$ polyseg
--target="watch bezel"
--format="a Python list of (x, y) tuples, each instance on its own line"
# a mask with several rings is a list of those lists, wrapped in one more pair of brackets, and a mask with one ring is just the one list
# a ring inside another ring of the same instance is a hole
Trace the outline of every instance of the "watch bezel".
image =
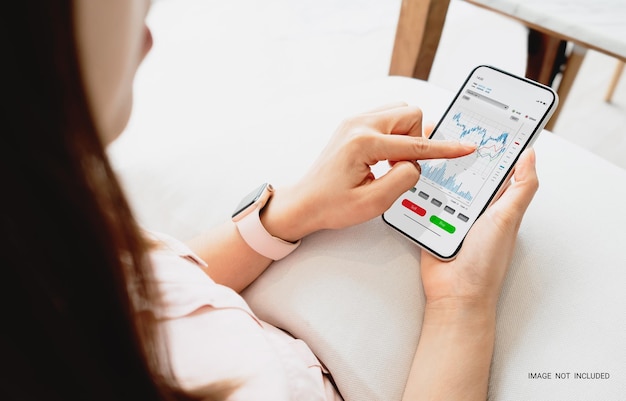
[(235, 222), (240, 220), (253, 211), (258, 207), (263, 207), (271, 195), (273, 188), (270, 183), (263, 183), (252, 191), (242, 199), (231, 216), (233, 221)]

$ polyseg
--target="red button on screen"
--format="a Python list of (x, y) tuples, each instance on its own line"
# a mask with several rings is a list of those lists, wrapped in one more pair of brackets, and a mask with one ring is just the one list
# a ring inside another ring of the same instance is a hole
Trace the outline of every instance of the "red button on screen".
[(421, 216), (425, 216), (426, 212), (426, 210), (415, 204), (407, 199), (404, 199), (401, 204), (415, 213)]

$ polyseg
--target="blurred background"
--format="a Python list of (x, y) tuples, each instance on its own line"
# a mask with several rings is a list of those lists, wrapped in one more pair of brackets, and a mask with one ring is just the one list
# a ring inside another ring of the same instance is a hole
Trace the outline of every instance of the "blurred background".
[[(142, 87), (135, 102), (139, 108), (143, 102), (155, 102), (163, 91), (175, 97), (179, 88), (184, 87), (186, 96), (194, 83), (185, 78), (197, 73), (206, 74), (211, 83), (209, 92), (204, 88), (198, 88), (196, 102), (191, 99), (176, 103), (188, 113), (204, 113), (224, 121), (240, 119), (242, 110), (262, 110), (264, 104), (283, 102), (289, 98), (356, 84), (388, 75), (389, 68), (401, 0), (154, 0), (148, 21), (155, 39), (155, 46), (144, 64), (161, 63), (159, 70), (141, 67), (135, 84)], [(429, 81), (452, 91), (456, 91), (472, 68), (479, 64), (490, 64), (523, 76), (525, 70), (527, 32), (525, 27), (509, 19), (458, 0), (452, 1)], [(586, 148), (615, 164), (626, 169), (626, 82), (619, 83), (610, 103), (603, 100), (618, 60), (589, 50), (553, 132)], [(185, 45), (190, 37), (194, 37), (193, 46)], [(194, 109), (194, 104), (202, 104), (201, 108)], [(151, 76), (156, 70), (161, 76)]]

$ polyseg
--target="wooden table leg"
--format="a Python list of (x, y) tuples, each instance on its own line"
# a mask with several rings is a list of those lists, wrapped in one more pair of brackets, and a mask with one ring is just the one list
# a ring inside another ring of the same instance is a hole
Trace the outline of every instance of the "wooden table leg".
[(424, 80), (428, 79), (440, 39), (450, 0), (403, 0), (399, 17), (389, 73), (389, 75), (398, 75), (417, 78)]
[(549, 86), (551, 86), (555, 77), (561, 70), (566, 61), (566, 55), (565, 53), (567, 42), (551, 36), (531, 28), (529, 28), (528, 36), (527, 53), (528, 55), (526, 69), (526, 77)]
[(616, 87), (624, 70), (624, 68), (626, 64), (624, 61), (618, 61), (618, 64), (616, 69), (610, 82), (609, 87), (605, 96), (605, 101), (607, 102), (611, 102)]
[(527, 77), (543, 84), (553, 87), (554, 79), (558, 73), (562, 73), (561, 79), (557, 91), (559, 98), (559, 105), (545, 128), (548, 130), (553, 130), (561, 110), (571, 89), (572, 85), (585, 56), (586, 49), (578, 45), (574, 45), (569, 57), (565, 53), (567, 43), (563, 40), (529, 28), (528, 43), (528, 55), (526, 73)]
[(570, 54), (568, 57), (557, 92), (560, 100), (559, 105), (556, 110), (551, 119), (545, 127), (548, 130), (552, 131), (556, 123), (561, 110), (570, 91), (576, 76), (584, 59), (587, 49), (578, 45), (574, 45)]

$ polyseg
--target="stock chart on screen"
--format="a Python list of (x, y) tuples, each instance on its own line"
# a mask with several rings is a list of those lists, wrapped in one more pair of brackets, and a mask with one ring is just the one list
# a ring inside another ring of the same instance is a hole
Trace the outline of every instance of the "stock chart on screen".
[(438, 128), (438, 138), (443, 139), (464, 141), (474, 143), (477, 148), (474, 153), (460, 158), (445, 160), (436, 160), (421, 162), (422, 172), (422, 179), (441, 185), (450, 196), (469, 206), (487, 180), (495, 180), (499, 178), (505, 169), (504, 162), (508, 162), (523, 139), (524, 134), (521, 129), (523, 125), (519, 119), (517, 122), (510, 119), (499, 121), (485, 117), (481, 114), (461, 106), (457, 106), (447, 113), (447, 117)]

